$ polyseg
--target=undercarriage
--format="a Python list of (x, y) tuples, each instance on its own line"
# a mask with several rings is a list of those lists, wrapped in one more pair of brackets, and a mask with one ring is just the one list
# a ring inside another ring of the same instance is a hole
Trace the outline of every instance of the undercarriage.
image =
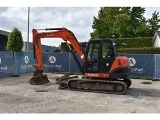
[(119, 94), (124, 94), (126, 92), (127, 88), (129, 88), (131, 84), (131, 80), (130, 79), (120, 80), (105, 80), (89, 79), (85, 79), (81, 78), (83, 79), (77, 78), (71, 78), (69, 79), (62, 79), (59, 84), (59, 89), (66, 89), (79, 91), (96, 92), (104, 93)]

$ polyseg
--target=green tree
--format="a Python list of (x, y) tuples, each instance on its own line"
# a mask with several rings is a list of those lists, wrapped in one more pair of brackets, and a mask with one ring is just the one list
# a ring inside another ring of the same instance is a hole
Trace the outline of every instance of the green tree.
[(146, 12), (145, 8), (141, 7), (132, 7), (130, 12), (131, 20), (130, 21), (131, 25), (130, 23), (131, 29), (131, 33), (133, 38), (136, 37), (140, 36), (136, 33), (140, 32), (136, 30), (138, 29), (139, 30), (140, 30), (139, 27), (139, 26), (143, 27), (141, 25), (144, 21), (145, 17), (144, 16), (145, 10)]
[(113, 30), (111, 29), (113, 25), (114, 20), (115, 22), (115, 17), (119, 12), (119, 7), (101, 7), (98, 13), (98, 17), (94, 17), (93, 20), (92, 29), (93, 27), (93, 31), (94, 32), (90, 33), (91, 39), (102, 38), (111, 37), (113, 33), (112, 32)]
[(145, 9), (144, 7), (101, 7), (98, 13), (98, 16), (93, 18), (93, 25), (92, 23), (93, 32), (90, 33), (91, 39), (102, 38), (106, 38), (106, 37), (110, 38), (113, 34), (117, 37), (120, 38), (126, 38), (145, 37), (152, 37), (155, 31), (156, 30), (160, 27), (159, 22), (160, 22), (159, 17), (159, 12), (157, 12), (153, 13), (152, 18), (148, 20), (144, 17)]
[(152, 18), (148, 19), (147, 23), (148, 21), (148, 26), (150, 30), (150, 34), (149, 32), (150, 36), (152, 35), (153, 37), (154, 32), (158, 30), (159, 30), (160, 26), (160, 19), (159, 12), (156, 12), (156, 11), (152, 14)]
[(18, 28), (14, 27), (10, 33), (9, 32), (8, 42), (7, 40), (7, 45), (6, 49), (11, 51), (20, 52), (22, 51), (23, 44), (23, 40), (21, 31), (18, 30)]
[(129, 16), (131, 12), (131, 7), (120, 7), (120, 13), (127, 13)]
[(139, 26), (136, 27), (135, 33), (135, 37), (150, 37), (154, 35), (152, 34), (153, 35), (148, 34), (150, 33), (150, 29), (147, 24), (147, 20), (145, 18), (140, 22)]
[(129, 26), (131, 18), (129, 14), (128, 16), (127, 13), (121, 13), (123, 14), (119, 14), (115, 16), (115, 21), (113, 22), (112, 33), (116, 35), (116, 37), (125, 38), (130, 36), (130, 33), (129, 33), (131, 29), (131, 28), (130, 24)]
[[(70, 50), (70, 49), (67, 44), (66, 42), (61, 42), (61, 51), (65, 52), (69, 52)], [(70, 43), (69, 46), (73, 49), (72, 45)]]

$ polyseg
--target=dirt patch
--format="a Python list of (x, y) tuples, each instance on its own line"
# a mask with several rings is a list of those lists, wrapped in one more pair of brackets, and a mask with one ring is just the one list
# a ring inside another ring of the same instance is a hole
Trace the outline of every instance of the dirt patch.
[(48, 92), (48, 90), (36, 90), (36, 92)]
[(142, 84), (152, 84), (152, 82), (142, 82)]

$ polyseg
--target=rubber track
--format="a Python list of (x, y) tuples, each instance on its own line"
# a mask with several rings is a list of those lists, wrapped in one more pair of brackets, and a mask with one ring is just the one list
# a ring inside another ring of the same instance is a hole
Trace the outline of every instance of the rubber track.
[[(124, 94), (126, 92), (127, 86), (125, 82), (121, 81), (111, 81), (97, 80), (80, 79), (70, 79), (68, 82), (68, 89), (78, 91), (94, 92), (104, 93), (115, 94)], [(100, 83), (102, 83), (110, 85), (110, 86), (113, 85), (112, 87), (115, 88), (116, 83), (118, 86), (118, 84), (123, 86), (123, 90), (119, 92), (115, 91), (104, 90), (104, 89), (104, 85), (102, 90), (100, 90), (98, 88), (98, 90), (95, 88), (90, 89), (81, 87), (81, 86), (77, 88), (73, 88), (75, 87), (70, 85), (72, 84), (73, 86), (73, 82), (82, 83), (83, 83), (85, 87), (85, 83), (93, 84), (91, 86), (93, 85), (94, 87)]]

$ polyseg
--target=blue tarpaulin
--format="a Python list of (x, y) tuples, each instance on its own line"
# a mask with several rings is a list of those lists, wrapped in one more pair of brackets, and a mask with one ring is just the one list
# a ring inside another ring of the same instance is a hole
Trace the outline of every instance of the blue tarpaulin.
[(14, 55), (14, 59), (15, 73), (13, 74), (20, 74), (32, 72), (34, 71), (33, 65), (34, 63), (33, 53), (18, 52), (15, 52)]
[(126, 55), (129, 59), (131, 71), (131, 76), (138, 77), (146, 77), (153, 78), (154, 76), (154, 55), (143, 54), (139, 55), (141, 54), (126, 54), (125, 57)]
[(44, 72), (69, 72), (69, 54), (67, 53), (43, 53), (42, 58), (43, 58)]
[[(0, 77), (13, 75), (16, 74), (30, 73), (34, 72), (33, 64), (36, 62), (34, 62), (33, 53), (19, 52), (11, 52), (3, 51), (1, 52), (0, 53)], [(131, 71), (131, 76), (136, 77), (147, 77), (151, 78), (160, 79), (160, 62), (159, 64), (160, 58), (160, 54), (153, 55), (143, 54), (121, 54), (124, 56), (128, 57), (129, 59)], [(44, 72), (64, 72), (81, 73), (76, 62), (75, 61), (71, 53), (42, 53), (42, 57), (44, 68)], [(78, 54), (77, 56), (81, 64), (83, 64), (82, 60), (80, 58)]]
[(0, 77), (8, 76), (12, 75), (14, 70), (13, 67), (13, 53), (12, 52), (2, 51), (0, 53)]

